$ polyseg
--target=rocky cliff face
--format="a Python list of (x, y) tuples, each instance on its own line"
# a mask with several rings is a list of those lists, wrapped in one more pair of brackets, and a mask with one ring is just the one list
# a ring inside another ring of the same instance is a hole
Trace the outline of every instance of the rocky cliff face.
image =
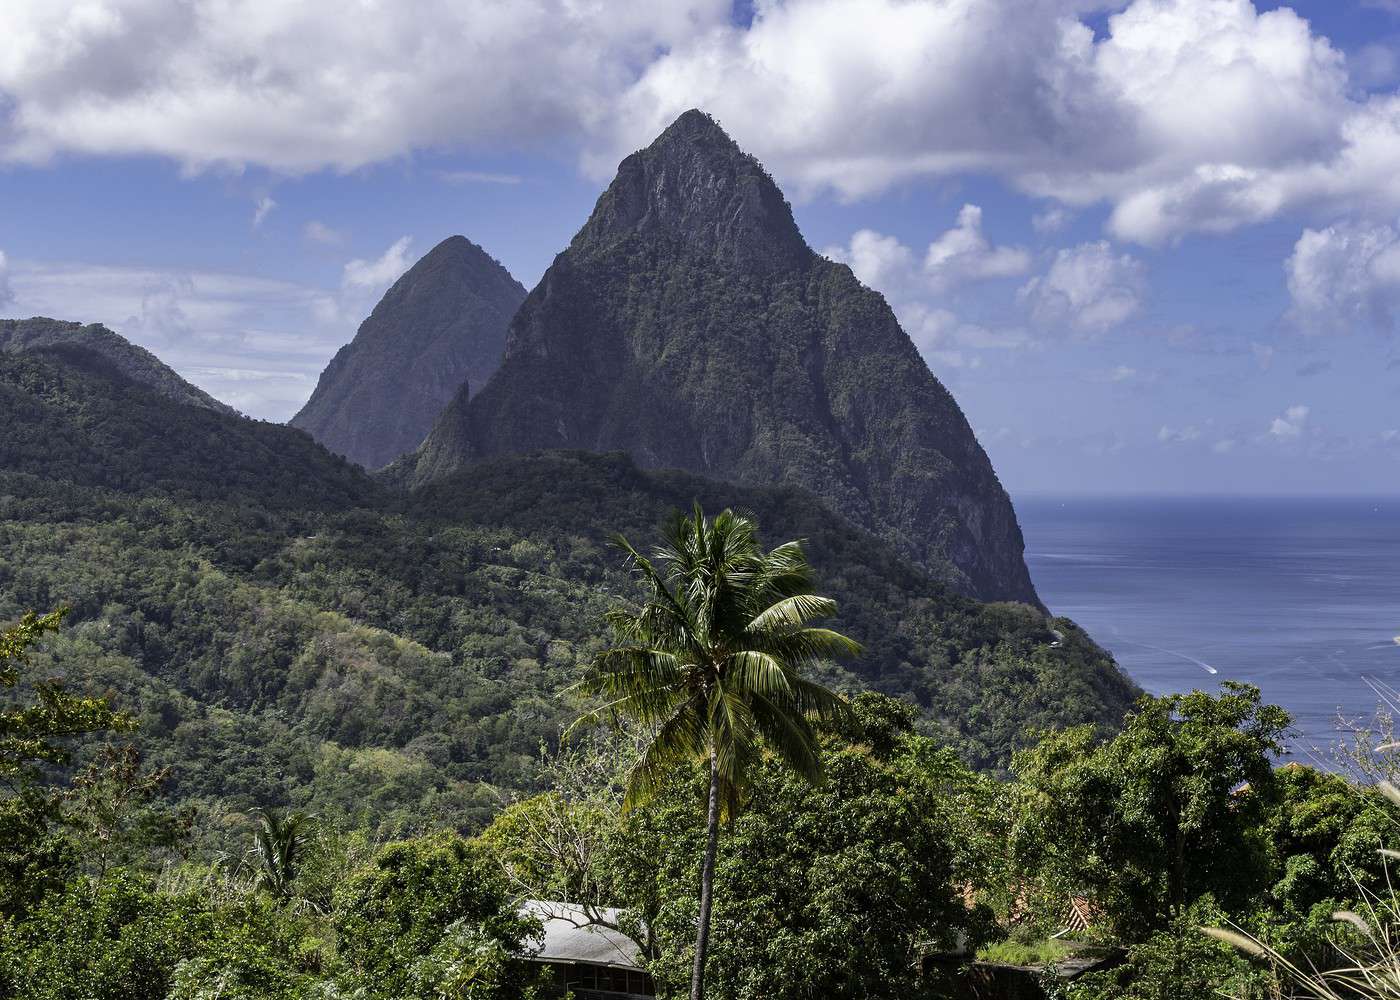
[(646, 149), (627, 158), (583, 229), (550, 268), (511, 322), (502, 367), (477, 396), (457, 395), (406, 469), (411, 482), (431, 482), (481, 457), (556, 448), (627, 452), (646, 468), (676, 468), (747, 484), (790, 484), (810, 489), (848, 518), (878, 533), (973, 597), (1038, 602), (1022, 557), (1023, 540), (1010, 502), (956, 402), (930, 371), (880, 295), (861, 285), (847, 267), (820, 257), (807, 246), (781, 193), (765, 171), (704, 114), (691, 110)]
[(0, 320), (0, 353), (50, 353), (65, 354), (76, 359), (77, 355), (88, 354), (124, 377), (155, 391), (169, 400), (231, 415), (237, 411), (185, 380), (151, 353), (99, 324), (84, 324), (37, 317), (24, 320)]
[(436, 246), (391, 287), (349, 344), (342, 348), (325, 369), (311, 398), (290, 424), (306, 431), (331, 450), (373, 470), (418, 447), (440, 413), (461, 387), (473, 392), (486, 382), (501, 362), (508, 323), (525, 297), (525, 289), (495, 260), (466, 238), (455, 235)]

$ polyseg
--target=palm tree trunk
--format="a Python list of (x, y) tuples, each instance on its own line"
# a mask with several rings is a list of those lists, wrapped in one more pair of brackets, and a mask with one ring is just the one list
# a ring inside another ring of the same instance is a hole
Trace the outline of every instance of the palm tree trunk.
[(707, 842), (701, 877), (700, 910), (690, 996), (692, 1000), (704, 1000), (704, 977), (709, 935), (714, 871), (717, 851), (719, 827), (719, 780), (717, 758), (712, 744), (710, 758), (710, 780), (707, 825)]

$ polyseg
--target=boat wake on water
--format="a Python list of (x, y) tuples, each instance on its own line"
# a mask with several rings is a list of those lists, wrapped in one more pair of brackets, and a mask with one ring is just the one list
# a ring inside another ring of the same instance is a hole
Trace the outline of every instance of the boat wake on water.
[(1121, 642), (1175, 657), (1195, 665), (1212, 675), (1218, 675), (1219, 671), (1214, 667), (1200, 659), (1181, 652), (1129, 639), (1123, 636), (1117, 628), (1110, 628)]

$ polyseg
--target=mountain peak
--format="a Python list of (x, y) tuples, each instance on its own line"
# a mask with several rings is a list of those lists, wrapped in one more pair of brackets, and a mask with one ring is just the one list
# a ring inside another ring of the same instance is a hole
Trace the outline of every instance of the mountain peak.
[(463, 235), (457, 234), (445, 238), (425, 254), (418, 263), (422, 264), (446, 256), (463, 256), (484, 258), (499, 265), (483, 248)]
[(486, 250), (459, 234), (439, 242), (392, 285), (348, 345), (340, 349), (322, 374), (312, 397), (291, 422), (332, 450), (368, 468), (378, 468), (418, 446), (443, 408), (461, 391), (464, 396), (482, 387), (501, 362), (508, 322), (525, 296), (525, 290)]
[(983, 599), (1038, 601), (1021, 553), (1024, 545), (1011, 503), (959, 407), (930, 371), (882, 297), (859, 284), (849, 268), (818, 256), (807, 246), (779, 189), (757, 161), (745, 153), (704, 113), (689, 110), (646, 148), (626, 158), (583, 229), (554, 262), (511, 321), (503, 362), (489, 384), (468, 401), (459, 393), (402, 472), (407, 482), (424, 483), (491, 456), (556, 449), (627, 453), (644, 468), (683, 469), (711, 478), (748, 484), (800, 486), (966, 592)]
[(670, 143), (685, 142), (710, 142), (731, 148), (739, 155), (743, 155), (739, 147), (712, 116), (701, 110), (693, 108), (683, 113), (653, 141), (651, 149)]
[(592, 249), (605, 249), (634, 234), (668, 237), (714, 257), (719, 263), (760, 271), (802, 267), (814, 256), (800, 234), (790, 208), (780, 189), (755, 158), (745, 153), (712, 117), (694, 108), (679, 116), (653, 143), (623, 160), (615, 177), (571, 247), (577, 253), (586, 254)]

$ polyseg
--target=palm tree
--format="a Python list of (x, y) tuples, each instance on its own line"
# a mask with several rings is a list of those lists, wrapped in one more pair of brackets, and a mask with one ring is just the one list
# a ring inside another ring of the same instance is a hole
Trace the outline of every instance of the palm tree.
[(708, 520), (697, 504), (690, 516), (678, 514), (665, 533), (665, 543), (646, 559), (621, 535), (616, 539), (650, 593), (642, 605), (615, 609), (607, 615), (617, 642), (594, 660), (579, 688), (605, 702), (585, 719), (614, 711), (637, 721), (652, 734), (628, 778), (623, 808), (627, 810), (649, 798), (672, 769), (688, 761), (709, 763), (707, 827), (691, 997), (702, 1000), (719, 824), (736, 813), (751, 767), (765, 747), (814, 783), (821, 778), (821, 763), (810, 719), (842, 713), (846, 705), (837, 695), (800, 675), (801, 668), (832, 656), (858, 654), (858, 644), (837, 632), (808, 624), (836, 613), (834, 600), (811, 593), (811, 570), (799, 542), (787, 542), (765, 553), (759, 546), (753, 521), (728, 510)]
[(254, 859), (258, 885), (267, 890), (280, 902), (289, 899), (302, 849), (306, 845), (312, 817), (299, 811), (284, 813), (268, 808), (257, 808), (250, 813), (256, 822), (253, 842), (248, 854)]

